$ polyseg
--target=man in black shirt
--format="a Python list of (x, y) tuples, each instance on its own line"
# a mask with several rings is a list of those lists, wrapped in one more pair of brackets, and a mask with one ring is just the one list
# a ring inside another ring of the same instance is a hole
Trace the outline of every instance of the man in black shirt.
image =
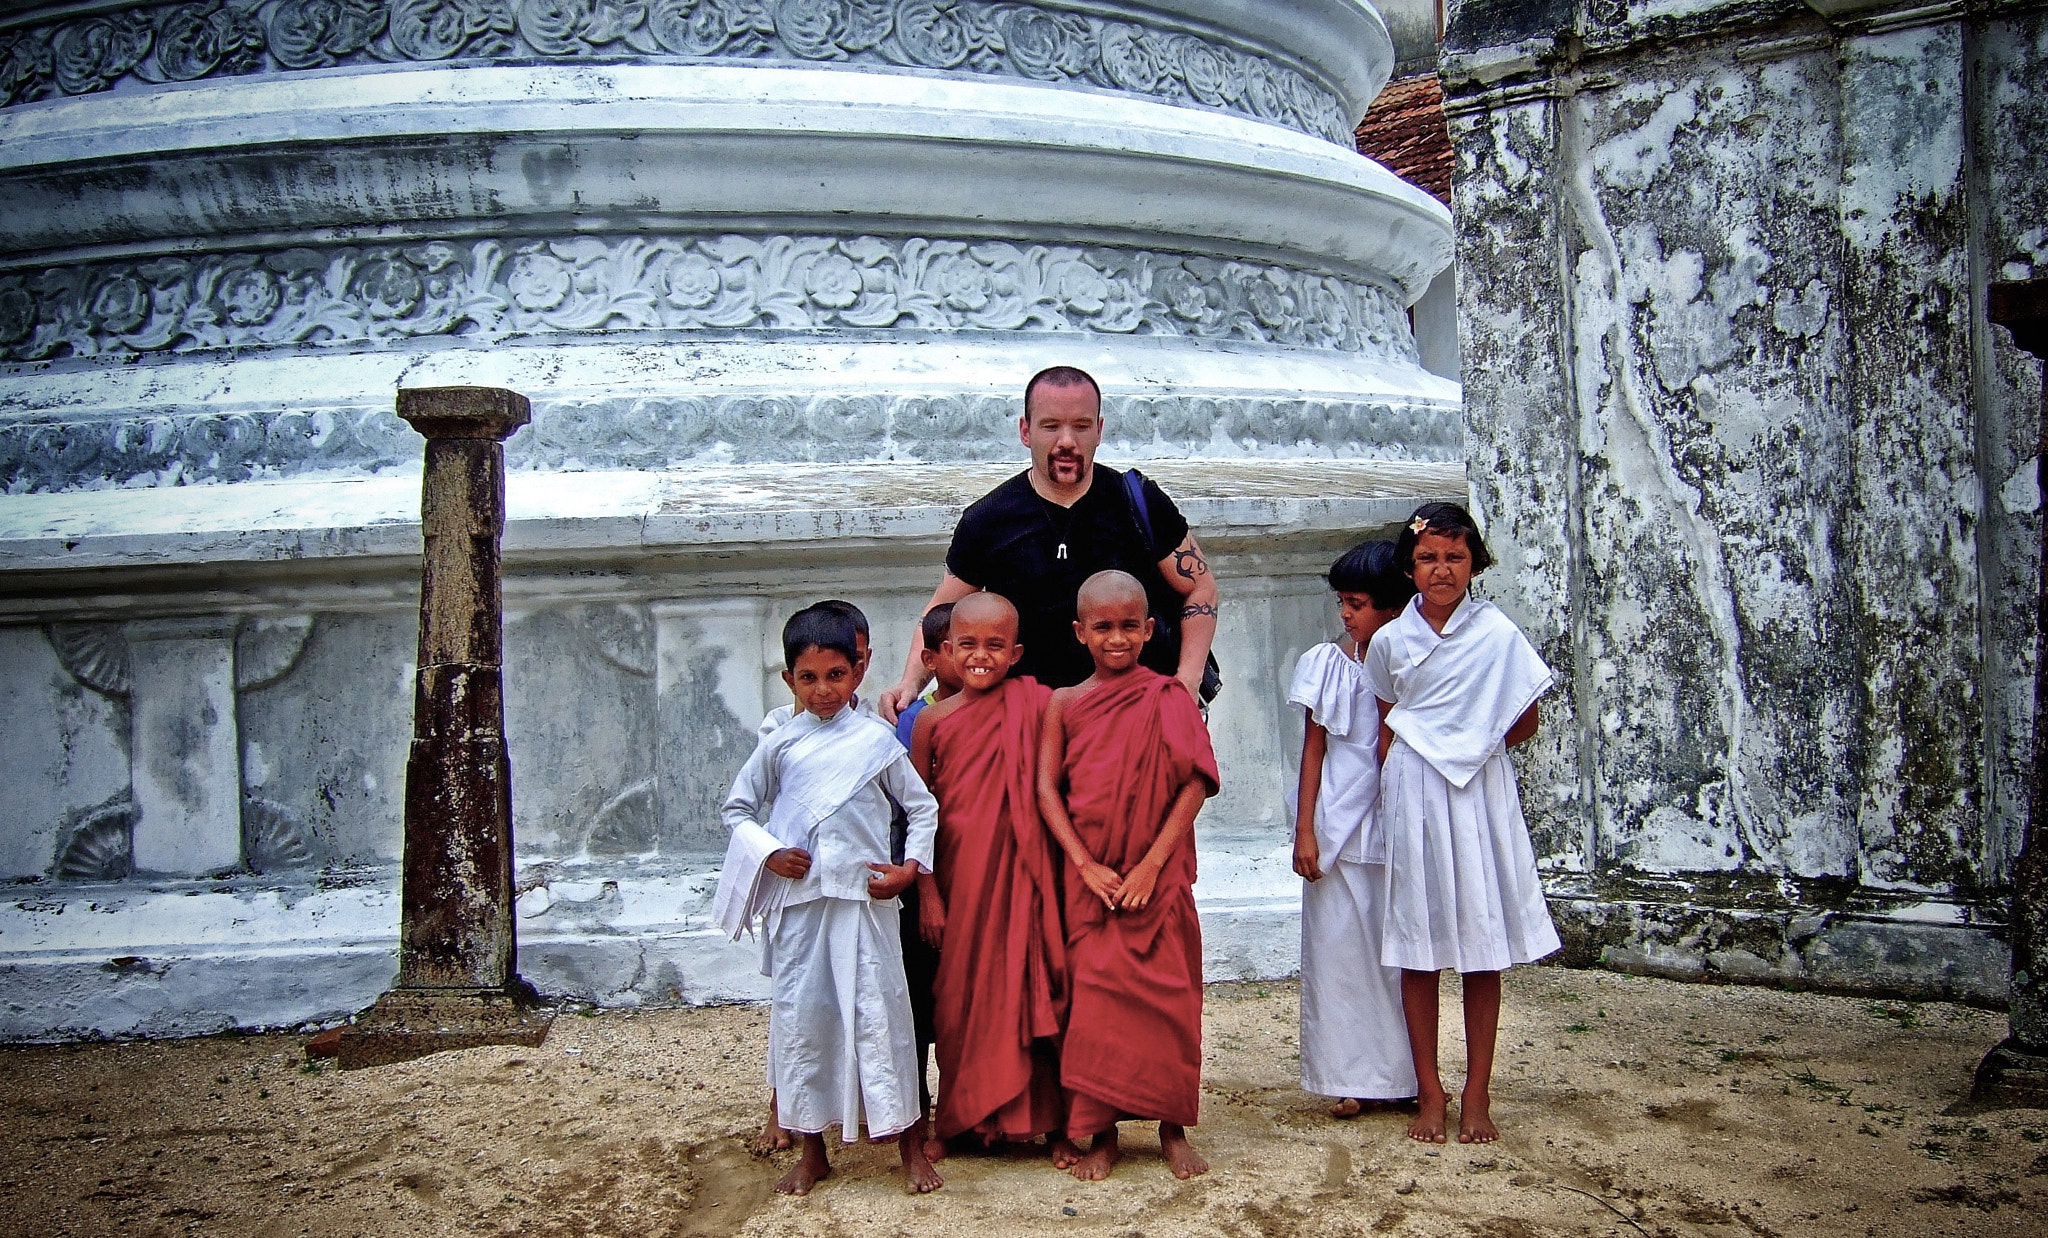
[[(1103, 433), (1099, 388), (1087, 373), (1067, 366), (1040, 371), (1027, 385), (1019, 436), (1031, 453), (1031, 467), (968, 507), (955, 528), (943, 578), (925, 610), (985, 589), (1008, 598), (1019, 610), (1023, 660), (1012, 673), (1027, 674), (1054, 688), (1077, 684), (1092, 672), (1090, 656), (1072, 633), (1079, 584), (1100, 570), (1120, 569), (1145, 581), (1155, 619), (1179, 631), (1179, 641), (1154, 639), (1145, 650), (1144, 664), (1179, 678), (1193, 693), (1198, 690), (1216, 627), (1218, 590), (1203, 553), (1173, 501), (1148, 478), (1142, 484), (1143, 517), (1121, 471), (1094, 464)], [(922, 634), (918, 634), (900, 682), (877, 697), (877, 712), (890, 719), (923, 692), (927, 677), (917, 656)]]

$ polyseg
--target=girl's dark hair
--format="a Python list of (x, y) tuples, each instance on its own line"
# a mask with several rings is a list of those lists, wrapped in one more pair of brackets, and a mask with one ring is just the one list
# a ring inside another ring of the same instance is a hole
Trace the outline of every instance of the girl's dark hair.
[(1397, 544), (1391, 540), (1379, 539), (1361, 543), (1340, 555), (1325, 577), (1334, 591), (1367, 594), (1375, 608), (1383, 611), (1395, 609), (1405, 604), (1416, 592), (1411, 579), (1397, 568)]
[(1474, 520), (1466, 509), (1455, 503), (1429, 503), (1417, 508), (1401, 532), (1397, 544), (1397, 567), (1405, 575), (1412, 575), (1414, 569), (1413, 556), (1421, 532), (1463, 537), (1472, 558), (1472, 571), (1474, 575), (1493, 565), (1494, 561)]
[(797, 661), (804, 652), (813, 648), (842, 653), (850, 664), (858, 664), (857, 627), (845, 610), (830, 603), (820, 603), (796, 612), (785, 624), (782, 635), (786, 669), (794, 670)]

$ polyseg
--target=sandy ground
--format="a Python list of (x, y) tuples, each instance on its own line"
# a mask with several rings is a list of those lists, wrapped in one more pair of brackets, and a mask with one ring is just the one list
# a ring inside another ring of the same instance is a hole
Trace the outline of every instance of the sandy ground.
[[(1963, 1103), (1974, 1062), (2004, 1032), (2003, 1016), (1964, 1008), (1701, 986), (1538, 967), (1509, 974), (1495, 1109), (1505, 1139), (1489, 1148), (1411, 1144), (1398, 1116), (1333, 1121), (1297, 1086), (1295, 985), (1213, 985), (1207, 1001), (1204, 1118), (1193, 1137), (1216, 1167), (1207, 1178), (1177, 1183), (1165, 1171), (1148, 1127), (1126, 1136), (1127, 1158), (1107, 1184), (1080, 1184), (1031, 1156), (947, 1160), (945, 1190), (923, 1199), (902, 1195), (893, 1147), (833, 1146), (837, 1173), (806, 1200), (775, 1198), (768, 1188), (792, 1154), (757, 1160), (746, 1149), (762, 1110), (765, 1012), (744, 1007), (562, 1017), (540, 1049), (482, 1049), (347, 1074), (306, 1064), (296, 1036), (0, 1050), (0, 1232), (26, 1234), (923, 1234), (1294, 1235), (2012, 1235), (2035, 1232), (2048, 1211), (2048, 1110), (1969, 1111)], [(1454, 1091), (1462, 1056), (1453, 1019), (1443, 1047)]]

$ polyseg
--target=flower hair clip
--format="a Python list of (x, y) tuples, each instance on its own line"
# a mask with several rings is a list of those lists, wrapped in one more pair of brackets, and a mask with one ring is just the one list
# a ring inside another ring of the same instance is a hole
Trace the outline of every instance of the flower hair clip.
[(1418, 516), (1412, 520), (1409, 526), (1411, 533), (1419, 536), (1429, 528), (1429, 522), (1426, 518)]

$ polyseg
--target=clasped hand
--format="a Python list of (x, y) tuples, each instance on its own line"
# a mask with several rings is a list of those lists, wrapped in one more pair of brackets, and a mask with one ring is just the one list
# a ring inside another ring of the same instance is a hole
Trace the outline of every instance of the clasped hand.
[(1147, 905), (1155, 889), (1160, 870), (1159, 866), (1143, 860), (1127, 874), (1120, 875), (1114, 869), (1094, 861), (1080, 865), (1081, 876), (1085, 885), (1102, 900), (1109, 910), (1139, 910)]

